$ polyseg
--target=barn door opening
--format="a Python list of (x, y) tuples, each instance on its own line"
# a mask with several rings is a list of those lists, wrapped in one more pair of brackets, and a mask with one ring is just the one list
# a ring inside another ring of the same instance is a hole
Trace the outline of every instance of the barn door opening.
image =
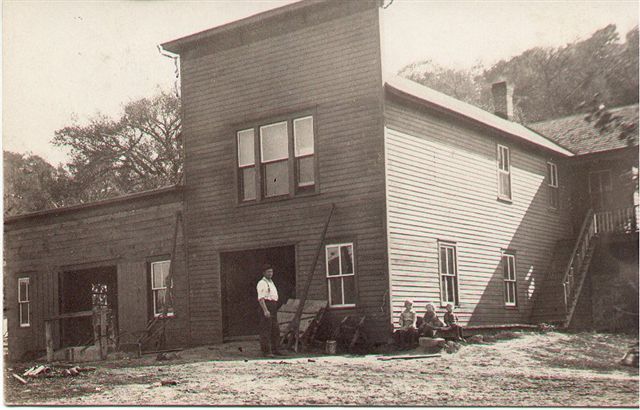
[[(106, 297), (106, 303), (112, 313), (114, 323), (117, 323), (118, 304), (117, 293), (117, 268), (113, 266), (108, 266), (63, 272), (60, 278), (60, 291), (59, 298), (61, 314), (68, 314), (92, 311), (93, 304), (97, 302), (104, 303)], [(80, 346), (93, 343), (93, 328), (91, 315), (82, 317), (66, 318), (60, 321), (60, 337), (61, 347)]]
[(222, 308), (223, 318), (223, 333), (225, 340), (259, 334), (258, 324), (261, 310), (258, 304), (256, 288), (257, 283), (262, 277), (261, 270), (262, 264), (269, 263), (274, 267), (274, 275), (273, 280), (278, 290), (280, 306), (290, 298), (295, 298), (295, 246), (280, 247), (221, 253)]

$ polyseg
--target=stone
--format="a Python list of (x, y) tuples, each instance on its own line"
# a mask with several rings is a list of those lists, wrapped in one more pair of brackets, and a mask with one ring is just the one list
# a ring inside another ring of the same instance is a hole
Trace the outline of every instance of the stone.
[(440, 338), (420, 337), (419, 340), (419, 346), (423, 348), (428, 349), (440, 348), (444, 347), (446, 343), (445, 339)]

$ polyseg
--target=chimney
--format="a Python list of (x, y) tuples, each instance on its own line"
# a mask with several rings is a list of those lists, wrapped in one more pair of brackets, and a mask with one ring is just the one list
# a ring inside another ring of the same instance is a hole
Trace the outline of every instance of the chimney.
[(513, 120), (513, 86), (508, 85), (506, 81), (503, 81), (492, 84), (492, 92), (494, 108), (494, 112), (496, 115), (508, 120)]

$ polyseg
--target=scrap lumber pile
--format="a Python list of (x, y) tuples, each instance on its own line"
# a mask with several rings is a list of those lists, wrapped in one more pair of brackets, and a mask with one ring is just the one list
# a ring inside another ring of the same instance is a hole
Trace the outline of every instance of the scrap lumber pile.
[[(304, 345), (309, 346), (315, 341), (316, 336), (319, 325), (323, 317), (328, 304), (327, 300), (314, 300), (308, 299), (304, 302), (299, 319), (299, 326), (295, 329), (298, 333), (298, 340), (302, 341)], [(288, 340), (289, 337), (296, 337), (289, 330), (291, 323), (295, 318), (297, 311), (299, 310), (301, 301), (298, 299), (289, 299), (286, 304), (282, 305), (278, 311), (278, 323), (280, 331), (283, 335), (281, 345), (290, 345), (291, 340)]]
[(81, 367), (73, 365), (61, 364), (55, 365), (36, 365), (27, 369), (20, 375), (12, 372), (12, 377), (22, 384), (27, 384), (29, 379), (35, 379), (44, 377), (48, 378), (59, 377), (74, 377), (79, 375), (84, 372), (95, 371), (96, 367)]

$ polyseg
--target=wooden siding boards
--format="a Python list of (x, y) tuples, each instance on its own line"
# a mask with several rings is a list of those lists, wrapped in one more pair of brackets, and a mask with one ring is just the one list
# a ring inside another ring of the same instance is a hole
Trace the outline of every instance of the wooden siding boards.
[[(548, 268), (552, 249), (557, 239), (571, 236), (564, 176), (559, 166), (562, 204), (561, 210), (550, 210), (545, 168), (549, 156), (465, 126), (461, 122), (387, 98), (385, 105), (385, 138), (388, 244), (391, 296), (394, 323), (401, 310), (404, 299), (413, 299), (418, 313), (422, 314), (427, 301), (440, 307), (440, 289), (438, 269), (438, 241), (450, 241), (456, 243), (460, 305), (456, 310), (463, 324), (527, 323), (531, 309), (533, 292)], [(516, 250), (518, 308), (505, 307), (501, 249)], [(511, 154), (512, 203), (497, 200), (498, 192), (496, 156), (498, 143), (509, 146)]]
[[(59, 278), (62, 272), (100, 266), (115, 266), (117, 271), (119, 329), (122, 343), (133, 342), (139, 335), (134, 332), (143, 330), (148, 318), (147, 311), (149, 280), (147, 269), (148, 258), (163, 255), (170, 255), (176, 211), (182, 209), (180, 189), (175, 189), (170, 192), (162, 191), (131, 199), (112, 201), (99, 206), (90, 206), (39, 215), (17, 217), (5, 222), (5, 274), (7, 278), (5, 291), (7, 315), (9, 322), (9, 349), (11, 360), (19, 359), (25, 351), (45, 349), (44, 320), (59, 313)], [(169, 336), (170, 343), (184, 345), (188, 338), (188, 305), (184, 257), (180, 251), (176, 258), (175, 272), (176, 318), (169, 327), (175, 334)], [(18, 328), (17, 305), (17, 277), (31, 276), (32, 324), (31, 328)], [(183, 249), (183, 233), (178, 234), (178, 251)], [(53, 328), (57, 337), (57, 325)]]
[[(222, 342), (222, 323), (219, 252), (244, 250), (290, 244), (295, 245), (297, 293), (302, 291), (331, 203), (335, 203), (337, 208), (327, 233), (328, 240), (353, 241), (356, 245), (358, 302), (356, 309), (340, 309), (341, 314), (356, 312), (369, 315), (372, 332), (384, 334), (388, 314), (379, 314), (387, 286), (384, 233), (384, 177), (382, 156), (383, 142), (380, 53), (377, 5), (353, 8), (355, 2), (331, 2), (332, 19), (312, 19), (306, 26), (232, 47), (224, 47), (211, 53), (185, 51), (181, 57), (186, 162), (185, 175), (188, 187), (185, 202), (189, 243), (189, 259), (191, 312), (194, 343)], [(235, 132), (248, 122), (255, 124), (266, 123), (275, 115), (292, 114), (313, 108), (316, 127), (316, 149), (318, 194), (256, 204), (237, 205)], [(327, 299), (324, 259), (322, 254), (314, 276), (309, 298)], [(351, 11), (345, 13), (338, 12), (343, 7)]]

